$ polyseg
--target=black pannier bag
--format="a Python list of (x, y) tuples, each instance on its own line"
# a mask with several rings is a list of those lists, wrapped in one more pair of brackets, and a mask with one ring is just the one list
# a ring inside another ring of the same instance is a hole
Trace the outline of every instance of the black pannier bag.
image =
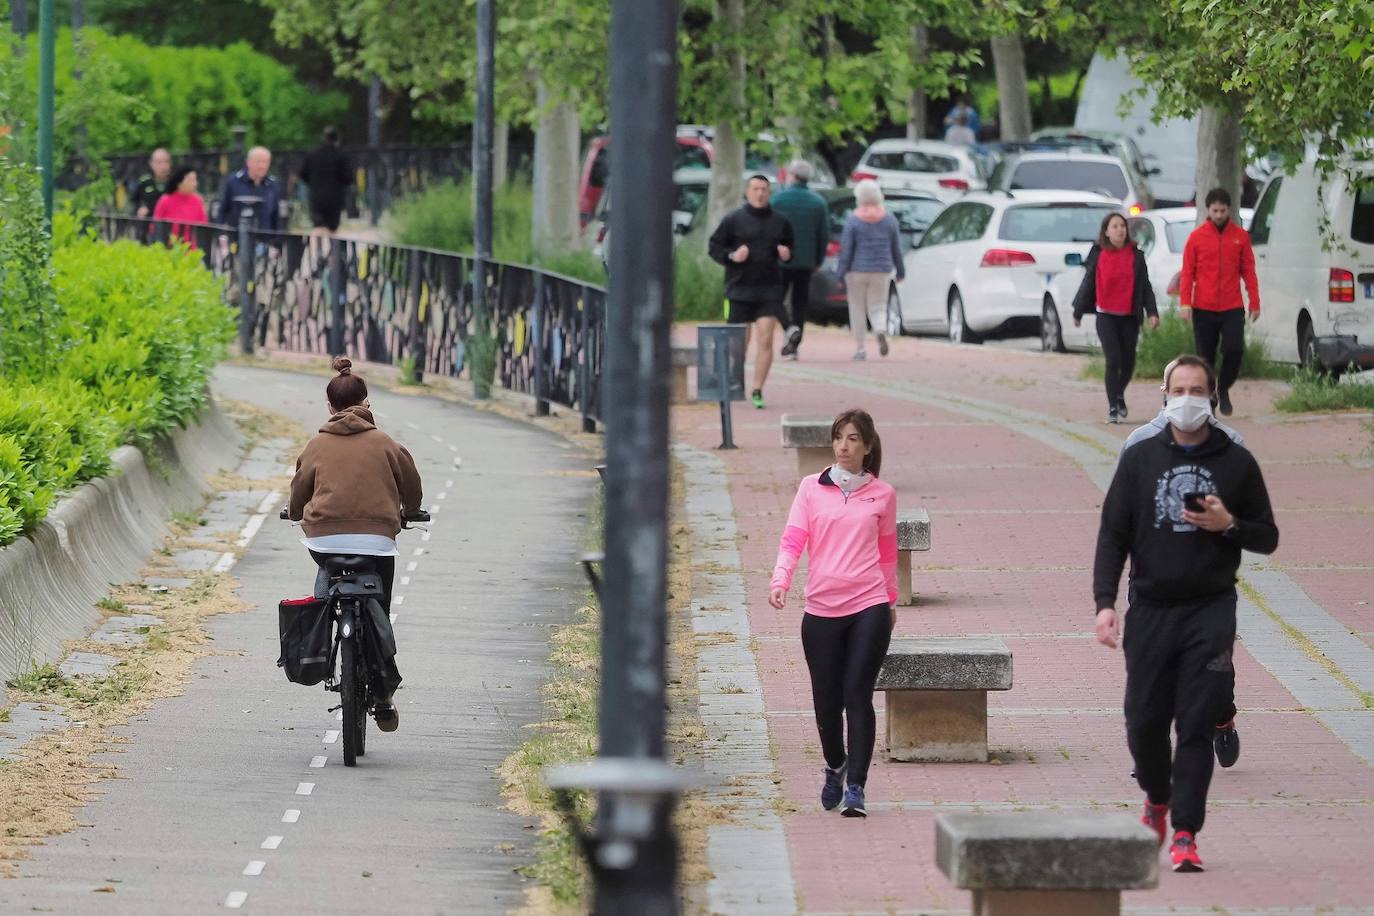
[(304, 685), (318, 685), (329, 673), (329, 656), (332, 643), (332, 621), (327, 609), (327, 600), (309, 597), (279, 601), (279, 624), (281, 655), (277, 662), (278, 667), (283, 668), (289, 681)]

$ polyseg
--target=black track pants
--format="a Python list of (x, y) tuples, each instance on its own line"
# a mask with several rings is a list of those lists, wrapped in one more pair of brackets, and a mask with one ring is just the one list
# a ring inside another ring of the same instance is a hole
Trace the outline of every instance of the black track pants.
[[(1233, 695), (1232, 649), (1236, 631), (1236, 593), (1232, 590), (1202, 600), (1168, 606), (1134, 603), (1126, 616), (1123, 648), (1127, 667), (1125, 713), (1128, 744), (1134, 761), (1138, 784), (1154, 804), (1170, 803), (1173, 829), (1199, 832), (1203, 827), (1207, 794), (1214, 766), (1213, 741), (1215, 726)], [(1171, 755), (1170, 724), (1175, 728), (1177, 744)]]
[[(1239, 376), (1244, 352), (1245, 308), (1238, 308), (1220, 312), (1196, 309), (1192, 310), (1192, 319), (1196, 352), (1218, 372), (1218, 392), (1228, 392)], [(1218, 364), (1218, 342), (1221, 350), (1221, 365)]]
[(847, 783), (864, 786), (874, 749), (876, 718), (873, 703), (874, 686), (890, 642), (892, 621), (890, 605), (884, 603), (870, 607), (856, 614), (833, 618), (804, 614), (801, 633), (804, 652), (811, 678), (815, 716), (826, 765), (834, 769), (846, 761), (845, 720), (848, 725), (848, 756)]
[(1105, 362), (1105, 388), (1109, 407), (1117, 407), (1124, 403), (1124, 393), (1134, 372), (1139, 331), (1139, 321), (1133, 316), (1112, 315), (1099, 313), (1096, 317), (1096, 327)]
[(809, 301), (813, 270), (807, 269), (793, 269), (783, 268), (782, 273), (784, 280), (785, 298), (790, 307), (790, 319), (789, 326), (795, 326), (804, 332)]

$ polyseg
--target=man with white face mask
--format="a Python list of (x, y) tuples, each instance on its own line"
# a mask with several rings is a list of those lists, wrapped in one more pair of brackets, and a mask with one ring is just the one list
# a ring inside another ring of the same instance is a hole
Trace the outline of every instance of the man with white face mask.
[[(1260, 468), (1247, 450), (1209, 422), (1216, 380), (1210, 366), (1198, 356), (1184, 356), (1175, 361), (1165, 381), (1167, 427), (1125, 448), (1103, 505), (1093, 573), (1097, 639), (1111, 649), (1123, 642), (1115, 606), (1121, 574), (1127, 555), (1132, 560), (1128, 639), (1124, 641), (1127, 675), (1125, 709), (1127, 735), (1138, 783), (1146, 795), (1143, 823), (1154, 829), (1162, 845), (1171, 818), (1174, 832), (1170, 854), (1174, 871), (1201, 871), (1195, 836), (1202, 829), (1213, 766), (1212, 738), (1221, 708), (1231, 695), (1232, 650), (1236, 629), (1236, 577), (1243, 549), (1269, 555), (1277, 548), (1278, 533)], [(1177, 749), (1171, 754), (1170, 725), (1177, 731)]]

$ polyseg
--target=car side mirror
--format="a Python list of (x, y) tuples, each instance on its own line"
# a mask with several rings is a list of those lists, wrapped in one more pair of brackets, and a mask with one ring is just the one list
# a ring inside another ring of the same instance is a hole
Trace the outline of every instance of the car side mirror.
[(1066, 254), (1064, 260), (1066, 265), (1072, 267), (1081, 267), (1083, 264), (1083, 256), (1079, 253), (1075, 252)]

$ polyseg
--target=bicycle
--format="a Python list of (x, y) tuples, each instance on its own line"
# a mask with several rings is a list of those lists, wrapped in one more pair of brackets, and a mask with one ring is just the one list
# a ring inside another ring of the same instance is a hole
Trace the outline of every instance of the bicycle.
[[(367, 717), (373, 705), (373, 694), (368, 662), (369, 647), (377, 645), (379, 634), (371, 622), (372, 614), (382, 612), (378, 602), (374, 611), (368, 606), (368, 599), (379, 599), (383, 592), (382, 581), (372, 556), (338, 554), (326, 556), (324, 569), (328, 576), (329, 585), (324, 612), (336, 623), (326, 663), (325, 689), (340, 694), (340, 705), (329, 710), (341, 712), (341, 737), (345, 767), (356, 766), (356, 757), (365, 756)], [(402, 517), (402, 529), (410, 529), (412, 525), (431, 521), (430, 513), (423, 511)], [(289, 521), (288, 510), (284, 508), (278, 517)]]

